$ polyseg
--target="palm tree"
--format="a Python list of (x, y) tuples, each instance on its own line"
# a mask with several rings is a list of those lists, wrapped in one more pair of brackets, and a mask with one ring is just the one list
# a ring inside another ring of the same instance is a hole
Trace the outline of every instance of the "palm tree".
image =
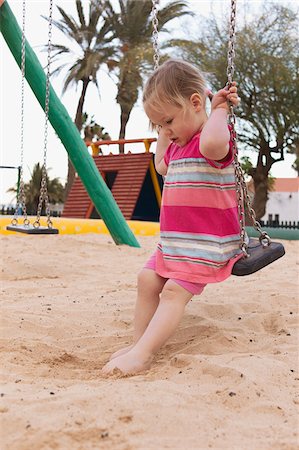
[[(39, 200), (40, 192), (40, 188), (42, 176), (42, 166), (38, 163), (34, 165), (29, 182), (24, 184), (24, 189), (26, 209), (28, 214), (35, 215), (37, 212), (37, 208)], [(63, 202), (64, 194), (64, 186), (60, 183), (59, 178), (50, 179), (47, 174), (46, 179), (48, 196), (50, 204), (61, 203)], [(9, 188), (7, 192), (17, 193), (17, 187)], [(42, 214), (44, 214), (44, 206), (43, 204)]]
[[(81, 86), (81, 92), (77, 108), (75, 119), (75, 124), (80, 132), (82, 128), (83, 108), (87, 90), (90, 83), (94, 83), (99, 91), (97, 79), (97, 74), (102, 65), (104, 65), (114, 53), (115, 49), (111, 43), (113, 36), (110, 31), (111, 26), (103, 17), (103, 0), (90, 0), (88, 13), (86, 18), (82, 0), (76, 0), (76, 7), (78, 16), (77, 20), (65, 12), (61, 7), (56, 6), (61, 16), (59, 20), (53, 21), (53, 25), (59, 29), (62, 33), (70, 39), (71, 43), (70, 48), (64, 45), (52, 44), (52, 62), (59, 64), (51, 75), (59, 73), (63, 70), (67, 69), (67, 75), (64, 82), (63, 93), (72, 85)], [(68, 175), (65, 195), (67, 197), (75, 176), (75, 171), (70, 160), (68, 160)], [(65, 56), (69, 56), (70, 63), (60, 62), (61, 58), (65, 61)]]
[[(132, 110), (138, 98), (139, 89), (142, 87), (143, 81), (142, 76), (144, 72), (152, 70), (153, 64), (152, 34), (153, 30), (151, 13), (152, 7), (152, 0), (118, 0), (118, 5), (121, 12), (116, 12), (110, 0), (105, 0), (105, 9), (106, 21), (111, 25), (114, 36), (118, 43), (118, 57), (114, 64), (110, 60), (110, 68), (118, 67), (118, 91), (116, 99), (120, 106), (121, 111), (119, 139), (124, 138), (127, 124)], [(158, 12), (159, 24), (159, 31), (162, 33), (167, 31), (166, 25), (173, 19), (192, 13), (191, 11), (186, 9), (187, 3), (183, 0), (179, 1), (171, 1), (163, 8)], [(120, 152), (124, 151), (123, 146), (120, 146)]]
[(111, 138), (109, 134), (105, 129), (105, 128), (98, 124), (95, 120), (93, 114), (90, 118), (87, 113), (84, 113), (83, 116), (82, 132), (83, 132), (85, 142), (88, 141), (90, 142), (94, 140), (111, 140)]

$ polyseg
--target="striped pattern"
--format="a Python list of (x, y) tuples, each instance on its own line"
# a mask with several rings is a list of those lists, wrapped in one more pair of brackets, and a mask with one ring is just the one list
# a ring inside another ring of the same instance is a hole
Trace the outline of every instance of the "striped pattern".
[(174, 144), (170, 145), (165, 154), (165, 161), (168, 166), (167, 174), (164, 185), (160, 221), (161, 236), (157, 253), (157, 273), (166, 278), (174, 278), (191, 282), (202, 283), (222, 281), (230, 275), (233, 264), (242, 256), (239, 248), (240, 238), (240, 231), (237, 210), (234, 169), (232, 163), (233, 156), (231, 150), (225, 162), (219, 163), (207, 160), (199, 153), (199, 135), (196, 135), (186, 146), (181, 148)]

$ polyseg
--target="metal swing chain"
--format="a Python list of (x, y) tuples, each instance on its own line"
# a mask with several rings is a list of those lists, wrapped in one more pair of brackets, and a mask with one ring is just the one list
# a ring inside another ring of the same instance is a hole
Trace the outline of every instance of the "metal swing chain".
[[(246, 241), (245, 216), (245, 205), (246, 205), (254, 228), (258, 231), (260, 235), (259, 239), (262, 245), (266, 246), (270, 245), (271, 240), (267, 233), (263, 231), (260, 224), (256, 219), (255, 211), (253, 210), (244, 175), (241, 165), (238, 158), (237, 139), (237, 135), (235, 130), (236, 118), (233, 105), (229, 102), (229, 112), (228, 121), (231, 127), (230, 130), (232, 144), (234, 156), (234, 168), (235, 174), (238, 209), (240, 228), (240, 236), (241, 242), (240, 247), (245, 257), (248, 257), (248, 245)], [(236, 36), (235, 32), (236, 14), (236, 0), (231, 0), (231, 12), (229, 32), (229, 37), (227, 57), (227, 75), (228, 79), (227, 86), (230, 87), (232, 83), (234, 72), (235, 44)]]
[(159, 38), (158, 26), (159, 22), (158, 21), (158, 10), (159, 0), (152, 0), (152, 15), (153, 17), (152, 22), (153, 30), (152, 34), (153, 42), (153, 46), (154, 54), (153, 58), (154, 62), (154, 70), (156, 70), (159, 66), (160, 55), (159, 51), (158, 36)]
[(47, 222), (48, 228), (52, 228), (53, 224), (51, 220), (51, 216), (49, 202), (47, 186), (47, 171), (46, 167), (47, 157), (48, 131), (49, 102), (50, 100), (50, 73), (52, 32), (52, 22), (53, 4), (53, 0), (50, 0), (49, 5), (49, 14), (48, 37), (48, 42), (47, 49), (48, 47), (47, 62), (46, 87), (45, 100), (45, 114), (44, 137), (44, 145), (43, 158), (42, 175), (40, 193), (36, 219), (33, 225), (36, 229), (40, 227), (40, 219), (42, 210), (43, 200), (45, 200), (45, 205), (47, 218)]
[(22, 30), (21, 53), (21, 113), (21, 121), (20, 144), (20, 154), (21, 152), (20, 161), (20, 180), (19, 189), (17, 193), (16, 206), (13, 218), (10, 225), (17, 226), (18, 224), (18, 212), (20, 207), (22, 209), (23, 219), (23, 223), (25, 226), (29, 226), (29, 221), (27, 217), (26, 202), (25, 198), (24, 179), (24, 172), (23, 168), (24, 164), (24, 92), (25, 70), (25, 46), (26, 42), (25, 37), (25, 14), (26, 16), (25, 0), (23, 0), (22, 9)]

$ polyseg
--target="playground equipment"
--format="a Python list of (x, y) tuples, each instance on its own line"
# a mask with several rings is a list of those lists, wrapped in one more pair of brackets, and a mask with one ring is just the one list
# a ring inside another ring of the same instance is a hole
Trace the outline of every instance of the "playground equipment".
[[(92, 156), (99, 156), (99, 149), (101, 146), (117, 144), (131, 144), (138, 143), (142, 142), (144, 145), (146, 154), (150, 152), (150, 148), (152, 143), (158, 140), (155, 138), (148, 138), (144, 139), (132, 139), (110, 140), (104, 140), (90, 143), (92, 150)], [(155, 169), (153, 160), (151, 159), (149, 163), (149, 167), (150, 175), (153, 185), (157, 201), (159, 208), (161, 205), (161, 197), (162, 199), (161, 190), (161, 184), (158, 179), (158, 175)]]
[[(25, 19), (26, 15), (25, 0), (23, 0), (22, 40), (21, 49), (21, 71), (22, 75), (21, 90), (21, 144), (20, 142), (21, 152), (20, 179), (16, 205), (14, 216), (8, 228), (10, 230), (30, 234), (58, 234), (58, 229), (54, 229), (51, 217), (47, 186), (47, 152), (48, 130), (49, 93), (49, 85), (50, 71), (52, 22), (53, 0), (50, 0), (49, 7), (48, 47), (47, 69), (46, 82), (45, 104), (44, 106), (45, 114), (44, 137), (44, 141), (42, 173), (38, 205), (36, 218), (32, 225), (27, 216), (24, 181), (23, 177), (24, 155), (24, 112), (25, 114), (24, 103), (25, 59)], [(47, 227), (41, 226), (40, 219), (44, 202), (47, 218)], [(23, 216), (23, 224), (18, 224), (18, 219), (19, 211), (21, 211)]]
[[(51, 85), (49, 85), (49, 95), (51, 100), (49, 104), (49, 121), (52, 125), (67, 151), (72, 162), (88, 193), (100, 215), (105, 222), (110, 233), (116, 244), (126, 244), (135, 247), (140, 246), (134, 235), (131, 231), (126, 222), (109, 189), (106, 185), (99, 173), (93, 159), (89, 154), (83, 141), (75, 125), (57, 96)], [(7, 1), (0, 2), (0, 30), (7, 44), (19, 67), (21, 67), (21, 59), (22, 33)], [(26, 40), (25, 45), (25, 77), (42, 108), (44, 108), (46, 91), (46, 77), (42, 67), (28, 42)]]
[(16, 194), (18, 197), (20, 187), (21, 171), (21, 166), (10, 166), (2, 165), (1, 164), (0, 169), (11, 169), (16, 170), (18, 171), (17, 182), (17, 190)]
[[(99, 171), (112, 193), (114, 198), (123, 214), (126, 220), (135, 220), (158, 221), (159, 217), (161, 201), (161, 190), (163, 182), (162, 177), (158, 175), (154, 167), (153, 158), (153, 154), (149, 152), (151, 144), (156, 141), (155, 137), (150, 139), (143, 139), (115, 140), (92, 142), (86, 142), (87, 145), (91, 147), (94, 160)], [(62, 217), (91, 218), (96, 218), (100, 217), (97, 213), (92, 202), (87, 193), (79, 177), (76, 177), (64, 206)], [(110, 149), (112, 145), (124, 144), (129, 145), (131, 150), (132, 144), (143, 143), (146, 151), (142, 153), (135, 153), (127, 152), (124, 154), (113, 154), (103, 155), (102, 149), (108, 146)]]

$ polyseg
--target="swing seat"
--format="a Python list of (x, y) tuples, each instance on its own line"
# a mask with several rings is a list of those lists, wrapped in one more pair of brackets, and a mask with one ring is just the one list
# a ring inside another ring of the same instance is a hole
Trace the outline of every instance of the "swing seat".
[(36, 228), (32, 225), (28, 225), (8, 225), (6, 228), (7, 230), (27, 234), (58, 234), (59, 230), (55, 228), (50, 228), (42, 226)]
[(248, 251), (249, 257), (244, 257), (238, 260), (234, 265), (232, 270), (232, 274), (238, 276), (242, 276), (249, 275), (257, 271), (270, 264), (284, 255), (285, 251), (284, 247), (281, 243), (272, 241), (269, 246), (264, 246), (260, 243), (259, 239), (254, 239), (250, 238), (249, 240)]

